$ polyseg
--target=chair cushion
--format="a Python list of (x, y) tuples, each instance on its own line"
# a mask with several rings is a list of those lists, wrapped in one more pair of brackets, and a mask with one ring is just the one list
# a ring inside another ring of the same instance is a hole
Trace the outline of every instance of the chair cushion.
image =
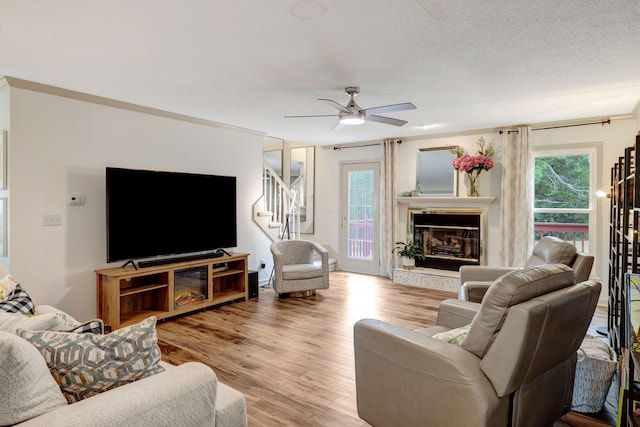
[(283, 280), (295, 280), (317, 278), (323, 276), (323, 271), (322, 267), (311, 264), (293, 264), (291, 265), (284, 265), (282, 268), (282, 276)]
[(543, 264), (558, 264), (571, 265), (576, 256), (577, 252), (576, 247), (572, 244), (555, 237), (549, 236), (544, 236), (535, 246), (531, 257), (527, 262), (525, 267), (530, 267)]
[(482, 358), (491, 345), (496, 334), (500, 329), (509, 307), (550, 292), (575, 284), (575, 274), (571, 268), (562, 264), (546, 264), (524, 269), (505, 274), (492, 283), (481, 304), (478, 313), (473, 319), (467, 335), (460, 346)]

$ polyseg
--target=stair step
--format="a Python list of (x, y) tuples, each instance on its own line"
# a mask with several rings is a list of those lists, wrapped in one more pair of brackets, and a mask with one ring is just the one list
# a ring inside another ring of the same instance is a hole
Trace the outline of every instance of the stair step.
[(283, 224), (275, 222), (270, 222), (269, 224), (269, 228), (281, 228)]
[(258, 212), (257, 215), (262, 217), (273, 216), (273, 213), (269, 211), (260, 211), (262, 212)]

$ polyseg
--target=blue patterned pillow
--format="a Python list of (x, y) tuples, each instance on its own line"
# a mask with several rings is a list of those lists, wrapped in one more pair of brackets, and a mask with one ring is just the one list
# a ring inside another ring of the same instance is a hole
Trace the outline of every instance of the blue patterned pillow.
[(4, 300), (0, 302), (0, 311), (3, 311), (11, 313), (18, 313), (26, 315), (35, 315), (35, 307), (28, 293), (22, 288), (20, 284), (17, 284), (9, 296)]
[(156, 317), (150, 317), (137, 324), (122, 328), (105, 335), (79, 334), (66, 332), (18, 330), (18, 335), (31, 343), (43, 356), (52, 375), (70, 404), (92, 396), (163, 371), (164, 367), (160, 366), (161, 353), (157, 344)]

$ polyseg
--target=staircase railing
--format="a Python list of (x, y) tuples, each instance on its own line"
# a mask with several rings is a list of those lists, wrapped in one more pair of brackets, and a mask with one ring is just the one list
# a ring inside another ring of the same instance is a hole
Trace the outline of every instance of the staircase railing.
[(300, 203), (298, 193), (292, 193), (291, 191), (278, 175), (276, 171), (265, 161), (263, 161), (263, 192), (264, 210), (271, 213), (271, 222), (279, 225), (278, 239), (283, 239), (294, 240), (300, 238), (300, 224), (299, 209)]

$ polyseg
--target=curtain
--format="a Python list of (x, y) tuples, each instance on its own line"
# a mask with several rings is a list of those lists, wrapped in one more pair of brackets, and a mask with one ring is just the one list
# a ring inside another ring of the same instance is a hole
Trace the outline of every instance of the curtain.
[(500, 256), (502, 265), (509, 266), (523, 266), (531, 253), (533, 245), (533, 172), (531, 138), (531, 127), (521, 127), (516, 130), (504, 131), (503, 140), (500, 228), (500, 234), (502, 242)]
[(391, 252), (394, 242), (394, 235), (396, 222), (395, 205), (396, 183), (396, 145), (402, 141), (398, 139), (385, 139), (382, 144), (383, 153), (382, 158), (381, 177), (380, 228), (380, 275), (392, 278), (394, 266), (394, 260)]

